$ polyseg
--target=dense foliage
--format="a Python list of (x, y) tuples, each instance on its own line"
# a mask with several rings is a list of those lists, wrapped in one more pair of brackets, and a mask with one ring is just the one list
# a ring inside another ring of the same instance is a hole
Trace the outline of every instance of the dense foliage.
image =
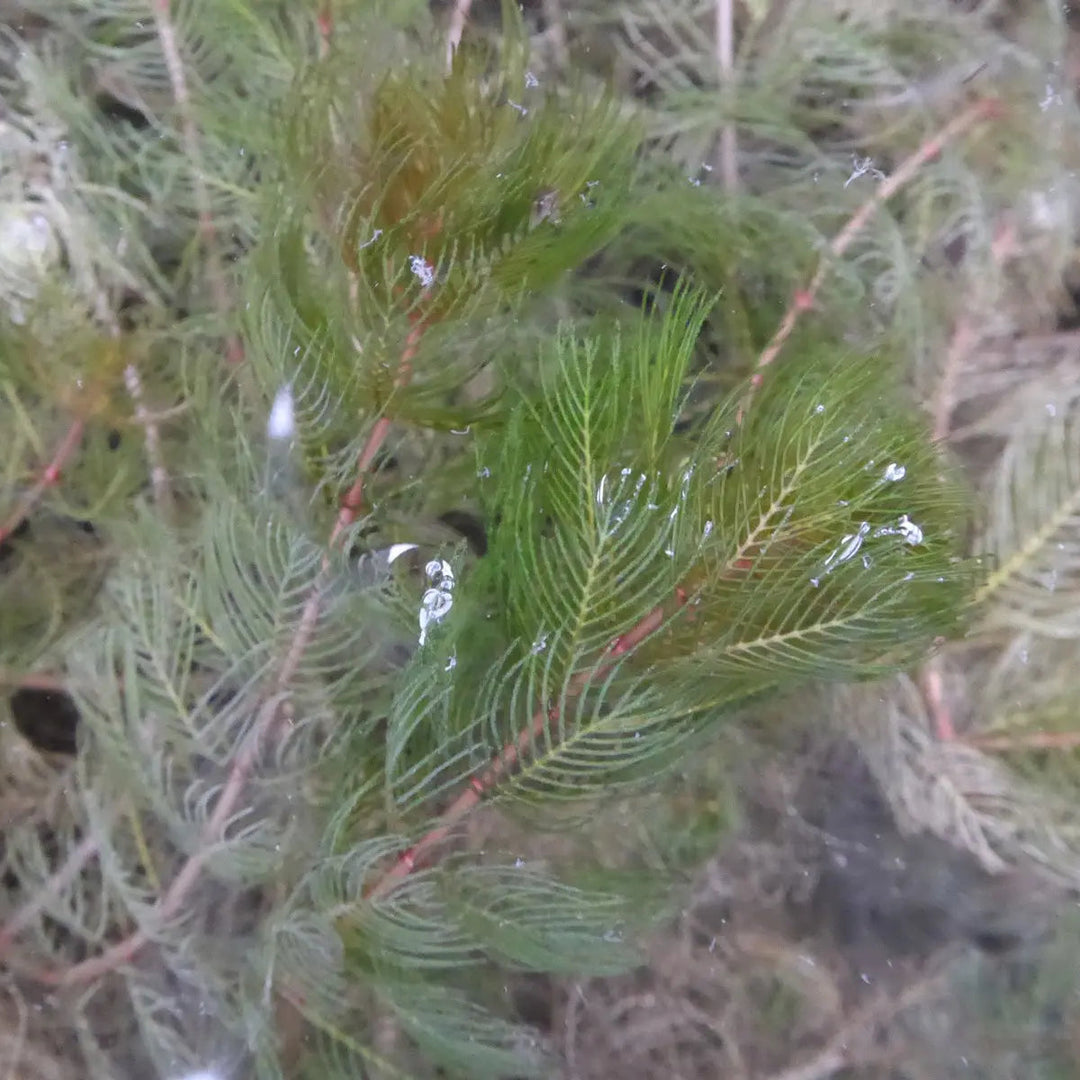
[[(701, 72), (701, 4), (619, 5), (620, 35), (605, 35), (606, 5), (580, 4), (578, 39), (553, 38), (506, 3), (491, 34), (482, 14), (446, 67), (443, 24), (420, 3), (286, 4), (265, 0), (20, 2), (3, 38), (0, 188), (0, 427), (8, 447), (0, 483), (0, 675), (12, 691), (4, 740), (4, 956), (15, 1002), (46, 1006), (19, 1036), (84, 1076), (177, 1076), (203, 1068), (225, 1076), (557, 1075), (559, 1048), (515, 1013), (513, 985), (524, 977), (608, 977), (640, 966), (642, 934), (702, 851), (670, 834), (668, 861), (603, 856), (605, 813), (667, 792), (695, 759), (734, 769), (725, 732), (840, 727), (857, 743), (897, 817), (970, 853), (988, 872), (1034, 862), (1057, 884), (1078, 876), (1070, 815), (1047, 794), (1060, 779), (1036, 760), (1023, 781), (977, 747), (986, 726), (1019, 727), (993, 700), (959, 736), (909, 680), (951, 638), (1001, 682), (1021, 648), (1055, 670), (1058, 644), (1075, 639), (1075, 395), (1047, 376), (1018, 401), (1015, 375), (963, 374), (963, 314), (945, 300), (1014, 260), (1021, 295), (1035, 266), (1057, 272), (1069, 194), (1057, 168), (1073, 144), (1074, 107), (1041, 99), (1040, 35), (1061, 26), (1050, 12), (1030, 16), (1031, 45), (1007, 47), (991, 14), (928, 1), (898, 14), (859, 5), (778, 4), (740, 9), (738, 76)], [(1014, 397), (1004, 452), (969, 453), (953, 417), (981, 432)], [(1023, 718), (1061, 717), (1072, 688), (1055, 677)], [(584, 55), (606, 36), (622, 53)]]

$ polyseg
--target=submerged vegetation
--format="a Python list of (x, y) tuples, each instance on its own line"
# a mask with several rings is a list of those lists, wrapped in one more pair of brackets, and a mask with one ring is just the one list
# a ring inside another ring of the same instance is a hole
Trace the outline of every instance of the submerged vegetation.
[(1077, 1061), (1075, 988), (1060, 970), (1080, 940), (1064, 911), (1078, 884), (1074, 651), (1077, 571), (1076, 346), (1068, 328), (1077, 122), (1068, 22), (1054, 4), (550, 0), (538, 6), (252, 0), (14, 0), (0, 42), (0, 425), (7, 447), (0, 489), (4, 1007), (0, 1051), (13, 1076), (767, 1076), (1070, 1075)]

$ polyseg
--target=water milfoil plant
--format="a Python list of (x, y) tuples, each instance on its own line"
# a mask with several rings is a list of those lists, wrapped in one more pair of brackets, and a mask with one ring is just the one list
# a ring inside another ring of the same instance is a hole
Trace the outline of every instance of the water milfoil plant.
[[(106, 81), (112, 114), (70, 126), (87, 144), (73, 190), (125, 208), (127, 276), (101, 255), (91, 275), (18, 290), (20, 320), (3, 340), (4, 419), (18, 434), (1, 507), (4, 678), (69, 702), (77, 717), (77, 752), (40, 779), (41, 804), (4, 822), (9, 904), (0, 942), (22, 1000), (39, 1000), (74, 1022), (63, 1053), (94, 1075), (175, 1075), (212, 1067), (230, 1075), (552, 1075), (558, 1066), (549, 1041), (515, 1015), (503, 986), (524, 975), (614, 975), (641, 962), (635, 938), (670, 886), (570, 857), (571, 839), (611, 800), (660, 790), (673, 769), (797, 689), (878, 679), (916, 663), (966, 624), (980, 569), (968, 556), (973, 499), (910, 395), (903, 351), (860, 314), (848, 341), (826, 296), (833, 274), (895, 197), (1002, 117), (1002, 106), (981, 95), (928, 131), (861, 201), (838, 184), (835, 240), (817, 251), (805, 226), (765, 197), (691, 185), (635, 107), (581, 75), (568, 90), (536, 62), (510, 5), (496, 46), (453, 49), (447, 70), (435, 30), (417, 4), (380, 4), (361, 14), (240, 2), (216, 14), (236, 51), (225, 68), (198, 5), (154, 4), (153, 28), (133, 26), (134, 0), (105, 15), (74, 0), (36, 25), (43, 57), (62, 44)], [(74, 552), (73, 521), (96, 546), (90, 595), (41, 570), (42, 538)], [(30, 362), (41, 343), (56, 346), (55, 294), (94, 346)], [(93, 242), (118, 251), (113, 218), (102, 216)], [(752, 261), (766, 236), (770, 265)]]

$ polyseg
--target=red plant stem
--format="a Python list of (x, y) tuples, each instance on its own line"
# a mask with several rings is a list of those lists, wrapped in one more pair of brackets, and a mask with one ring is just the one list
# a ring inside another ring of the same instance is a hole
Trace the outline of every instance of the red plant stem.
[[(162, 925), (178, 912), (200, 877), (215, 845), (223, 839), (225, 829), (237, 808), (264, 743), (273, 740), (285, 722), (291, 720), (291, 709), (287, 701), (287, 692), (317, 625), (322, 593), (330, 576), (332, 565), (329, 552), (336, 547), (362, 510), (364, 478), (390, 430), (390, 421), (382, 416), (374, 425), (357, 459), (357, 478), (342, 502), (328, 541), (328, 549), (302, 611), (292, 643), (274, 683), (273, 691), (264, 705), (248, 737), (233, 762), (213, 812), (202, 829), (196, 850), (189, 856), (155, 908), (155, 921)], [(91, 981), (129, 962), (151, 939), (146, 930), (139, 930), (92, 958), (63, 970), (36, 969), (32, 973), (37, 980), (54, 986)], [(396, 386), (406, 385), (424, 328), (423, 320), (413, 319), (399, 362)]]
[[(939, 385), (932, 406), (933, 423), (932, 436), (935, 442), (943, 442), (949, 438), (956, 386), (963, 366), (985, 337), (985, 319), (979, 309), (978, 297), (973, 297), (970, 305), (965, 305), (965, 312), (957, 322), (946, 353)], [(997, 226), (991, 246), (991, 259), (996, 270), (1000, 270), (1016, 251), (1017, 235), (1015, 224), (1006, 217)]]
[(25, 492), (8, 518), (0, 527), (0, 544), (10, 537), (29, 515), (48, 489), (58, 483), (63, 469), (80, 444), (85, 430), (85, 422), (81, 419), (75, 419), (71, 423), (49, 464), (35, 483)]
[[(155, 0), (152, 10), (159, 42), (167, 71), (174, 102), (178, 111), (183, 144), (193, 177), (199, 237), (207, 257), (206, 263), (211, 295), (218, 315), (224, 319), (231, 306), (228, 287), (217, 249), (217, 230), (213, 219), (209, 189), (206, 180), (198, 130), (192, 107), (191, 96), (171, 11), (171, 0)], [(239, 365), (244, 359), (243, 345), (237, 333), (229, 333), (226, 338), (226, 357), (231, 365)]]
[(453, 57), (460, 44), (471, 6), (473, 0), (455, 0), (451, 13), (447, 36), (446, 57), (446, 65), (448, 73), (452, 69)]
[[(365, 895), (369, 901), (386, 895), (450, 835), (456, 825), (492, 791), (521, 761), (549, 724), (558, 719), (561, 711), (556, 707), (539, 709), (513, 743), (508, 743), (481, 775), (472, 778), (468, 785), (439, 817), (438, 823), (415, 844), (399, 856), (393, 864), (376, 879)], [(594, 667), (575, 676), (568, 685), (567, 697), (575, 697), (582, 692), (596, 679), (609, 672), (617, 659), (633, 650), (663, 625), (665, 614), (664, 606), (658, 604), (630, 630), (614, 640)], [(686, 602), (685, 593), (678, 589), (676, 596), (679, 607)]]
[(17, 672), (12, 670), (0, 669), (0, 687), (13, 687), (17, 689), (36, 690), (48, 693), (64, 693), (67, 688), (61, 677), (45, 672)]
[(751, 379), (750, 394), (761, 385), (764, 370), (775, 360), (792, 334), (801, 315), (813, 307), (833, 261), (842, 257), (876, 212), (882, 206), (914, 178), (922, 167), (942, 152), (944, 148), (980, 122), (1000, 114), (1001, 106), (997, 99), (983, 98), (972, 103), (925, 141), (879, 184), (874, 193), (852, 216), (830, 244), (808, 286), (795, 293), (776, 332), (759, 356)]
[[(974, 103), (925, 141), (881, 184), (870, 199), (860, 207), (830, 244), (827, 256), (822, 258), (808, 287), (796, 294), (775, 334), (759, 357), (751, 383), (751, 391), (761, 384), (763, 369), (774, 361), (793, 331), (801, 313), (812, 307), (828, 272), (830, 260), (841, 257), (877, 210), (916, 175), (920, 168), (975, 124), (996, 114), (999, 104), (991, 99), (983, 99)], [(513, 743), (508, 744), (479, 777), (475, 777), (439, 817), (438, 823), (377, 878), (366, 894), (368, 899), (376, 899), (387, 894), (448, 836), (456, 825), (511, 771), (548, 724), (558, 717), (558, 710), (541, 708)], [(663, 623), (663, 607), (657, 607), (609, 647), (604, 657), (616, 658), (632, 650)], [(611, 669), (611, 662), (602, 663), (572, 680), (569, 691), (572, 697), (585, 689), (591, 681)], [(685, 591), (678, 589), (676, 595), (680, 605), (686, 601)]]
[(324, 59), (329, 55), (334, 31), (334, 18), (329, 3), (322, 6), (317, 16), (317, 24), (319, 36), (319, 43), (318, 54), (320, 59)]
[[(364, 483), (368, 472), (391, 429), (391, 420), (384, 415), (376, 421), (357, 460), (355, 482), (342, 500), (338, 516), (329, 539), (331, 548), (338, 543), (343, 532), (356, 520), (362, 508)], [(411, 377), (412, 367), (425, 327), (423, 319), (415, 318), (406, 338), (399, 362), (395, 388), (405, 387)]]
[(942, 742), (955, 741), (957, 734), (945, 696), (943, 680), (940, 667), (936, 661), (932, 660), (925, 666), (920, 679), (920, 685), (937, 738)]
[(986, 752), (1020, 752), (1039, 749), (1069, 751), (1080, 748), (1080, 732), (1039, 732), (1019, 733), (1011, 735), (978, 735), (965, 737), (963, 741), (968, 745)]

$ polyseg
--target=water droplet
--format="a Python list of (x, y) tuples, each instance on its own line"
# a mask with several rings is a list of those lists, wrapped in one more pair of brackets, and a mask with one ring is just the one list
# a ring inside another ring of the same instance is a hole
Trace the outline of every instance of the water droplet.
[(815, 410), (814, 410), (816, 414), (823, 414), (825, 410), (825, 406), (820, 403), (816, 405)]

